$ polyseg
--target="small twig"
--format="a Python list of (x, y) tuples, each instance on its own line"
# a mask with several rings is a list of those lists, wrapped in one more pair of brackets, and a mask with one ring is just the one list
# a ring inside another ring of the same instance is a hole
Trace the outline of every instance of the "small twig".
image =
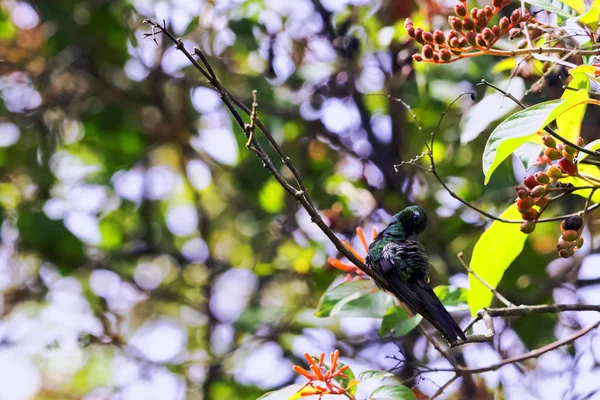
[(453, 382), (461, 376), (460, 374), (456, 373), (454, 376), (438, 389), (429, 399), (433, 400), (434, 399), (441, 395)]
[(249, 148), (252, 142), (254, 133), (256, 119), (257, 117), (257, 110), (258, 106), (257, 101), (257, 91), (253, 89), (252, 93), (253, 99), (252, 108), (250, 116), (250, 122), (246, 127), (249, 132), (248, 135), (248, 139), (246, 143), (246, 147)]
[(465, 261), (463, 256), (463, 252), (458, 252), (457, 256), (464, 268), (478, 280), (487, 288), (492, 292), (495, 297), (508, 307), (515, 307), (515, 305), (509, 301), (503, 296), (494, 288), (490, 285), (474, 271), (470, 267)]
[(479, 311), (477, 315), (479, 319), (483, 320), (486, 327), (487, 332), (485, 334), (471, 335), (467, 337), (467, 340), (462, 344), (471, 343), (484, 343), (493, 340), (495, 333), (495, 329), (491, 315), (487, 312), (488, 311), (484, 309)]

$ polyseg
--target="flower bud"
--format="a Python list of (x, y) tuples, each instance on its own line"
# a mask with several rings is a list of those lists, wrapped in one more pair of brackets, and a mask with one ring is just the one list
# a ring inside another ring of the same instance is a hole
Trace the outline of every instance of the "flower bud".
[(562, 151), (562, 156), (567, 160), (570, 162), (573, 162), (575, 157), (574, 154), (571, 154), (569, 153), (565, 150)]
[(506, 17), (502, 17), (499, 22), (499, 25), (500, 29), (504, 31), (505, 30), (509, 28), (510, 22), (508, 18)]
[(476, 39), (477, 35), (474, 31), (470, 30), (471, 31), (468, 31), (466, 35), (466, 39), (467, 43), (471, 45), (471, 46), (475, 46), (477, 43)]
[(510, 19), (513, 24), (519, 23), (521, 19), (521, 11), (519, 7), (512, 12)]
[(423, 57), (421, 55), (417, 54), (413, 54), (412, 57), (415, 62), (421, 62), (423, 61)]
[(441, 49), (440, 52), (440, 57), (442, 61), (447, 62), (451, 59), (452, 55), (449, 50), (445, 49)]
[(438, 52), (434, 52), (431, 58), (433, 62), (437, 63), (438, 61), (439, 63), (440, 58)]
[(582, 137), (578, 137), (577, 140), (577, 145), (581, 147), (585, 146), (584, 145), (584, 139)]
[(489, 28), (487, 27), (483, 29), (481, 33), (483, 37), (487, 42), (491, 41), (494, 37), (493, 31)]
[(415, 29), (415, 37), (414, 35), (415, 40), (421, 44), (424, 44), (425, 42), (423, 39), (422, 35), (423, 33), (423, 29), (419, 27)]
[(431, 45), (427, 44), (428, 45), (424, 45), (422, 50), (422, 54), (425, 59), (430, 59), (433, 57), (434, 51), (433, 53), (433, 48)]
[(479, 10), (479, 9), (475, 7), (473, 7), (470, 12), (470, 16), (474, 21), (475, 19), (476, 21)]
[(449, 19), (449, 23), (452, 28), (457, 31), (463, 30), (462, 29), (463, 25), (462, 21), (458, 18), (454, 16), (450, 16)]
[(487, 47), (487, 44), (482, 34), (477, 34), (476, 37), (476, 42), (478, 46), (483, 47)]
[(426, 43), (432, 43), (434, 42), (434, 38), (432, 33), (427, 31), (424, 31), (422, 35), (423, 39)]
[(467, 40), (463, 37), (464, 38), (459, 38), (458, 41), (458, 47), (461, 48), (466, 47), (468, 43), (467, 44)]
[(496, 25), (495, 24), (492, 28), (492, 31), (494, 35), (495, 39), (499, 38), (501, 34), (500, 28)]
[(471, 30), (475, 29), (475, 24), (473, 20), (467, 17), (463, 19), (462, 24), (464, 29), (468, 31), (473, 31)]
[(408, 36), (414, 39), (415, 37), (415, 28), (413, 26), (409, 26), (411, 27), (406, 28), (406, 33), (407, 31)]
[(456, 37), (452, 37), (448, 42), (450, 47), (455, 48), (459, 47), (459, 39)]
[(493, 8), (488, 5), (489, 6), (485, 6), (483, 10), (487, 18), (491, 17), (493, 13)]
[(455, 6), (454, 10), (456, 14), (460, 17), (464, 17), (467, 15), (467, 11), (465, 6), (461, 3), (457, 3)]
[(498, 9), (503, 7), (503, 0), (492, 0), (492, 4), (494, 8)]

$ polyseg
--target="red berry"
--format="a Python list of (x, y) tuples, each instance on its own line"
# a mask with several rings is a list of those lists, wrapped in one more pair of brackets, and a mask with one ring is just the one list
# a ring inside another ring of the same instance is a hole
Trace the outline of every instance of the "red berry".
[(529, 209), (526, 213), (522, 213), (523, 220), (530, 221), (536, 220), (539, 216), (539, 212), (537, 210), (533, 209)]
[(468, 18), (464, 18), (462, 24), (464, 29), (468, 31), (473, 31), (471, 30), (475, 29), (475, 24), (473, 20), (467, 17)]
[(450, 60), (452, 56), (452, 55), (449, 50), (445, 49), (441, 49), (443, 50), (440, 50), (440, 57), (442, 61), (446, 62)]
[(528, 197), (529, 197), (529, 192), (526, 190), (519, 188), (517, 188), (517, 197), (520, 199), (524, 199)]
[(529, 175), (525, 177), (523, 183), (524, 181), (525, 186), (529, 188), (530, 189), (532, 189), (538, 185), (536, 181), (534, 176), (530, 175)]
[(413, 60), (417, 62), (421, 62), (423, 61), (423, 57), (421, 55), (417, 54), (413, 54), (412, 56)]
[(564, 158), (563, 157), (560, 161), (559, 159), (558, 165), (563, 171), (569, 175), (573, 175), (577, 173), (577, 168), (573, 163), (568, 160)]
[(427, 44), (428, 45), (423, 46), (422, 53), (424, 58), (427, 59), (431, 59), (433, 55), (433, 48), (431, 45)]
[(459, 3), (458, 2), (455, 6), (454, 10), (457, 15), (461, 17), (465, 17), (467, 15), (467, 11), (465, 6), (463, 4)]
[(432, 33), (427, 31), (424, 31), (422, 35), (424, 41), (428, 43), (432, 43), (434, 42), (434, 38)]
[(521, 11), (519, 7), (512, 12), (510, 19), (512, 23), (519, 23), (521, 19)]
[(506, 17), (502, 17), (499, 22), (499, 26), (501, 30), (505, 30), (509, 28), (510, 22), (508, 18)]
[(522, 199), (518, 199), (516, 203), (519, 210), (523, 210), (527, 211), (532, 208), (534, 204), (534, 200), (531, 197), (527, 197)]

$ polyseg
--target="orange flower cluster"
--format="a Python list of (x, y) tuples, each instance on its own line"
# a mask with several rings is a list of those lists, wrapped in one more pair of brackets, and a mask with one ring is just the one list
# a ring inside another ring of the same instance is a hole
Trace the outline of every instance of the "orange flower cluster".
[(449, 16), (449, 23), (452, 29), (446, 34), (440, 30), (429, 32), (419, 27), (415, 28), (412, 20), (407, 19), (404, 26), (409, 36), (424, 46), (422, 53), (413, 55), (413, 59), (418, 62), (424, 61), (434, 63), (448, 63), (464, 58), (488, 53), (490, 49), (504, 34), (508, 33), (511, 37), (520, 32), (520, 24), (529, 20), (531, 16), (528, 12), (522, 13), (520, 9), (514, 10), (510, 17), (502, 17), (496, 25), (488, 26), (493, 17), (501, 10), (510, 4), (512, 0), (492, 0), (492, 6), (486, 6), (481, 9), (474, 7), (469, 11), (466, 6), (466, 0), (461, 0), (454, 6), (455, 16)]
[[(365, 277), (365, 273), (353, 264), (343, 262), (336, 258), (329, 257), (328, 262), (330, 265), (347, 273), (344, 280), (346, 282), (353, 280), (361, 279)], [(356, 232), (364, 248), (364, 252), (368, 254), (368, 246), (363, 229), (360, 227), (356, 227)], [(351, 244), (346, 241), (342, 240), (342, 243), (359, 259), (364, 263), (365, 259)], [(372, 240), (374, 240), (377, 235), (377, 229), (373, 226), (372, 233)]]
[(293, 370), (297, 373), (307, 378), (308, 382), (298, 391), (302, 397), (313, 395), (319, 395), (320, 400), (324, 394), (341, 395), (346, 393), (348, 389), (340, 385), (335, 379), (336, 377), (345, 378), (349, 377), (343, 373), (349, 366), (345, 365), (338, 369), (339, 350), (336, 349), (330, 356), (330, 366), (328, 369), (324, 364), (325, 353), (321, 353), (318, 362), (306, 352), (304, 355), (310, 366), (310, 372), (297, 365), (293, 365)]

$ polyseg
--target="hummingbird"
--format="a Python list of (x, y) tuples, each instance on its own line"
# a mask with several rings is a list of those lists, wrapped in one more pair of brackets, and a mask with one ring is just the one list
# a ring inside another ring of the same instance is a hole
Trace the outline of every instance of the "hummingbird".
[(451, 346), (459, 345), (467, 339), (459, 326), (447, 311), (430, 286), (428, 277), (429, 265), (428, 258), (424, 248), (417, 240), (417, 235), (425, 230), (427, 223), (427, 216), (425, 211), (422, 207), (414, 205), (406, 208), (394, 216), (389, 224), (375, 239), (369, 246), (368, 254), (365, 261), (377, 286), (390, 293), (406, 304), (415, 312), (421, 315), (437, 329)]

